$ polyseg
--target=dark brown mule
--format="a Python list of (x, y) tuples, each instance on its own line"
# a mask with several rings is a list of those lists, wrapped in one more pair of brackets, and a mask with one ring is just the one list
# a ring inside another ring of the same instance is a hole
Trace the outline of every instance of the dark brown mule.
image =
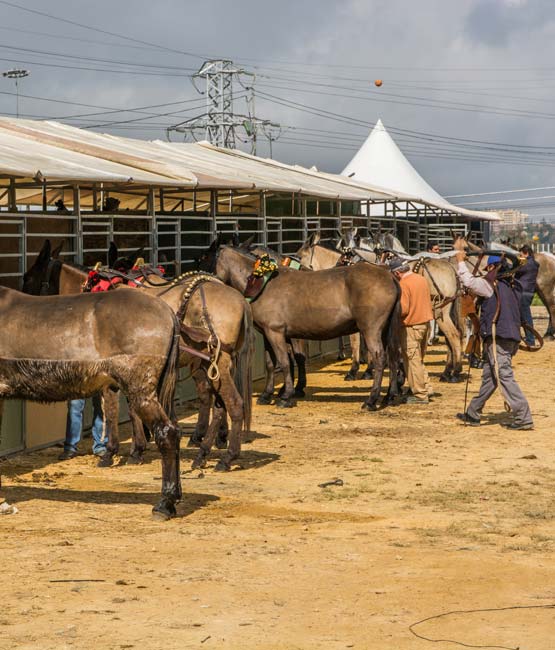
[[(374, 385), (364, 406), (370, 410), (376, 409), (386, 361), (386, 348), (390, 370), (390, 397), (394, 398), (398, 392), (396, 380), (399, 356), (400, 305), (398, 284), (387, 270), (373, 265), (362, 264), (349, 267), (340, 267), (324, 271), (302, 273), (282, 267), (252, 305), (255, 324), (264, 334), (266, 346), (282, 368), (288, 365), (287, 342), (294, 338), (313, 340), (325, 340), (360, 331), (364, 337), (375, 364)], [(215, 241), (200, 262), (202, 268), (215, 272), (220, 279), (243, 292), (257, 258), (231, 247), (220, 246)], [(289, 374), (285, 373), (286, 388), (278, 405), (293, 406), (294, 384)], [(268, 397), (272, 395), (274, 387), (266, 384), (263, 394)]]
[[(294, 378), (294, 368), (296, 364), (298, 373), (294, 396), (297, 398), (305, 397), (305, 389), (307, 385), (306, 367), (307, 349), (307, 345), (306, 341), (295, 339), (291, 339), (292, 360), (290, 357), (290, 363), (289, 370)], [(256, 256), (268, 255), (282, 267), (289, 256), (283, 255), (276, 251), (268, 247), (255, 245), (251, 245), (251, 242), (254, 236), (237, 247)], [(265, 352), (265, 362), (267, 383), (274, 383), (274, 379), (269, 377), (275, 370), (269, 354)], [(268, 404), (272, 401), (259, 397), (258, 404)], [(280, 392), (278, 392), (278, 398), (282, 395), (285, 385), (285, 383)]]
[[(158, 296), (176, 312), (183, 306), (186, 294), (192, 290), (195, 282), (201, 280), (202, 284), (191, 292), (182, 321), (196, 340), (187, 340), (188, 345), (208, 354), (206, 343), (212, 332), (221, 344), (216, 364), (218, 376), (211, 381), (207, 374), (210, 365), (181, 348), (179, 367), (189, 367), (196, 385), (200, 406), (198, 423), (192, 438), (193, 444), (201, 445), (194, 467), (203, 466), (218, 434), (227, 424), (226, 409), (230, 416), (232, 424), (228, 449), (217, 465), (218, 470), (230, 469), (230, 463), (240, 455), (241, 430), (249, 431), (251, 427), (253, 330), (251, 309), (238, 292), (211, 277), (204, 278), (191, 274), (170, 283), (152, 273), (144, 284), (147, 295)], [(50, 258), (50, 244), (47, 240), (34, 265), (25, 275), (23, 288), (27, 293), (46, 290), (45, 276), (50, 273), (49, 292), (55, 294), (59, 286), (72, 293), (80, 292), (89, 272)], [(119, 449), (119, 434), (118, 430), (119, 400), (117, 394), (110, 392), (104, 395), (105, 411), (108, 433), (109, 464)], [(131, 407), (129, 412), (133, 427), (132, 461), (141, 462), (147, 444), (141, 420)], [(122, 265), (132, 266), (136, 258), (136, 254), (127, 259), (119, 258)], [(111, 244), (110, 261), (116, 263), (117, 249)], [(219, 448), (226, 448), (225, 437), (218, 442)], [(139, 314), (129, 314), (129, 318), (139, 318)], [(209, 424), (212, 405), (213, 417)]]
[[(153, 432), (162, 457), (162, 499), (153, 511), (166, 518), (175, 515), (175, 504), (181, 497), (179, 462), (179, 431), (170, 419), (176, 382), (180, 335), (178, 322), (170, 308), (160, 300), (153, 300), (138, 292), (113, 292), (101, 294), (37, 297), (0, 287), (0, 310), (4, 330), (0, 339), (0, 399), (20, 399), (48, 402), (88, 397), (105, 389), (122, 389), (132, 407)], [(142, 313), (142, 320), (130, 322), (120, 316), (126, 313)]]

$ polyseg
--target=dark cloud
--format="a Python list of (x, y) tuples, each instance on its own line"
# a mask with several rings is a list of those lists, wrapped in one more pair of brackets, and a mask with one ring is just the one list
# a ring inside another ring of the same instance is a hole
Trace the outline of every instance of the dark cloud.
[[(550, 66), (555, 57), (553, 0), (506, 1), (500, 0), (418, 0), (350, 0), (258, 1), (190, 0), (98, 0), (91, 2), (16, 0), (25, 6), (182, 52), (159, 50), (0, 5), (0, 46), (0, 66), (24, 65), (32, 74), (20, 85), (23, 94), (115, 108), (139, 107), (181, 100), (198, 100), (176, 116), (151, 117), (143, 122), (103, 127), (108, 132), (132, 137), (165, 138), (164, 126), (202, 112), (202, 100), (186, 75), (199, 67), (205, 56), (227, 56), (257, 73), (257, 114), (288, 126), (274, 147), (274, 154), (281, 159), (339, 172), (367, 135), (368, 127), (325, 118), (264, 98), (262, 92), (371, 124), (381, 117), (387, 126), (468, 139), (524, 145), (555, 145), (552, 126), (555, 101), (555, 72)], [(550, 165), (507, 164), (501, 155), (477, 156), (461, 146), (450, 148), (420, 140), (399, 139), (399, 144), (425, 178), (443, 194), (552, 184)], [(95, 116), (101, 109), (21, 98), (22, 114), (59, 118), (84, 114), (70, 123), (85, 125), (135, 119), (142, 115), (126, 112)], [(138, 75), (48, 67), (44, 63), (103, 69), (116, 68), (115, 60), (168, 67), (135, 69), (161, 74)], [(15, 97), (0, 94), (0, 112), (15, 112)], [(68, 59), (34, 52), (15, 51), (13, 47), (67, 54)], [(13, 93), (13, 84), (0, 77), (0, 90)], [(15, 29), (58, 34), (58, 38), (20, 32)], [(372, 83), (377, 77), (385, 81), (379, 92)], [(259, 152), (268, 155), (268, 145), (262, 139)], [(492, 114), (487, 111), (523, 112), (509, 115)], [(171, 107), (151, 110), (154, 114), (170, 111)], [(245, 111), (244, 100), (239, 101), (236, 109)], [(107, 59), (104, 63), (77, 57)]]

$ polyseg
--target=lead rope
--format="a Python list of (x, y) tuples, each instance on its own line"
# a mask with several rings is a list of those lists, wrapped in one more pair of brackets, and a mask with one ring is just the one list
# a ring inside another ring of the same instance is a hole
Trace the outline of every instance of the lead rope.
[(210, 333), (210, 337), (207, 343), (209, 354), (211, 358), (209, 366), (206, 372), (208, 379), (213, 383), (220, 379), (220, 372), (217, 364), (218, 362), (221, 350), (221, 341), (213, 329), (207, 309), (204, 290), (202, 283), (200, 283), (199, 290), (202, 303), (202, 317), (203, 325)]

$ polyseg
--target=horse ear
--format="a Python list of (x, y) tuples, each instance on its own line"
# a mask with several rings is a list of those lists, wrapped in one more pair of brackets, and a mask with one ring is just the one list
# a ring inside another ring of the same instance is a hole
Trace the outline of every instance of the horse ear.
[(321, 236), (320, 231), (316, 231), (311, 234), (311, 236), (309, 240), (309, 245), (311, 246), (315, 246), (320, 242)]
[(43, 266), (47, 266), (49, 261), (51, 257), (51, 243), (49, 239), (45, 240), (41, 249), (33, 265), (39, 267)]
[(230, 241), (229, 244), (230, 245), (236, 248), (240, 247), (240, 243), (239, 236), (237, 232), (234, 232)]
[(116, 244), (112, 241), (110, 244), (108, 255), (108, 266), (112, 269), (114, 265), (118, 258), (118, 249)]
[(126, 258), (133, 267), (138, 259), (143, 257), (144, 255), (144, 246), (141, 246), (136, 252), (130, 255)]
[(255, 238), (255, 235), (251, 235), (249, 238), (239, 245), (239, 248), (248, 251), (253, 243)]
[(52, 250), (51, 257), (54, 259), (58, 259), (61, 252), (64, 246), (65, 242), (65, 240), (61, 240), (63, 241), (59, 244), (59, 246)]

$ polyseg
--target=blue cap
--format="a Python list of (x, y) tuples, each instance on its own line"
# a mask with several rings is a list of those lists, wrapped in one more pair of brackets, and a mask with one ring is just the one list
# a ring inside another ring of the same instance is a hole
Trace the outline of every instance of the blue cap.
[(501, 262), (501, 257), (498, 255), (490, 255), (487, 261), (488, 265), (492, 264), (496, 264)]

